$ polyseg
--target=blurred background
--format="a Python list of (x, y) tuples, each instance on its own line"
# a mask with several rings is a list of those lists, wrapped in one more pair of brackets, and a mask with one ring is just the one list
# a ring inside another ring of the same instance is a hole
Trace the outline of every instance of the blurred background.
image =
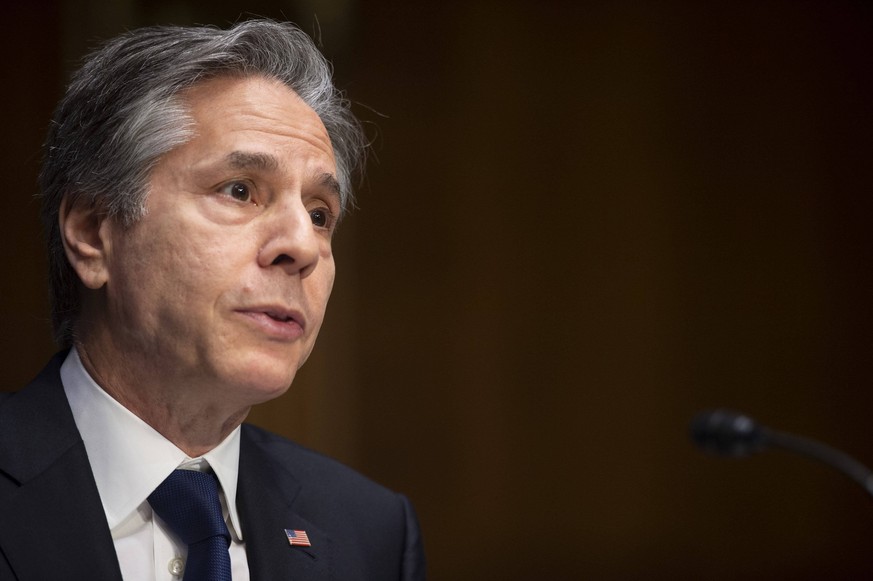
[(596, 2), (565, 0), (512, 1), (276, 0), (189, 2), (181, 0), (43, 0), (5, 8), (2, 174), (9, 187), (0, 214), (0, 354), (5, 390), (19, 389), (54, 352), (49, 332), (45, 266), (35, 195), (41, 138), (71, 70), (94, 43), (141, 24), (227, 24), (254, 14), (293, 21), (318, 38), (374, 142), (367, 179), (359, 193), (359, 207), (337, 233), (338, 281), (317, 350), (286, 397), (253, 410), (251, 420), (336, 457), (413, 499), (422, 520), (432, 580), (628, 579), (853, 579), (870, 577), (873, 504), (860, 487), (826, 467), (780, 452), (734, 461), (705, 456), (688, 442), (688, 422), (699, 409), (738, 408), (774, 427), (816, 437), (873, 465), (873, 314), (871, 303), (873, 144), (873, 5), (866, 1)]

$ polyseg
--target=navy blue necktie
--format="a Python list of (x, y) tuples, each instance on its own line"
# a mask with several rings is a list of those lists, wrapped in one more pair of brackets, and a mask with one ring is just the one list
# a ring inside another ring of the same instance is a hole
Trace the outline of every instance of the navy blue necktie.
[(188, 556), (184, 571), (183, 581), (231, 581), (231, 568), (229, 551), (230, 535), (224, 520), (220, 503), (218, 482), (213, 474), (194, 471), (177, 469), (147, 498), (154, 511), (188, 547)]

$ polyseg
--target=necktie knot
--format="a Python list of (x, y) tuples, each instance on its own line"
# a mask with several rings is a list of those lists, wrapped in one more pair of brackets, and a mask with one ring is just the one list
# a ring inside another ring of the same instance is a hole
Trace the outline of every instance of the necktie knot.
[(176, 470), (147, 498), (153, 510), (188, 547), (188, 562), (185, 568), (184, 581), (230, 579), (230, 568), (229, 551), (230, 535), (224, 520), (220, 501), (218, 482), (213, 474), (187, 470)]

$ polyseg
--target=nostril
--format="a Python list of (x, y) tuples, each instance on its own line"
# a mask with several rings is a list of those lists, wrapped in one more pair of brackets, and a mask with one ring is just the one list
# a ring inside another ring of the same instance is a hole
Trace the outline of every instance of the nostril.
[(292, 264), (295, 262), (293, 258), (286, 254), (281, 254), (272, 261), (271, 265)]

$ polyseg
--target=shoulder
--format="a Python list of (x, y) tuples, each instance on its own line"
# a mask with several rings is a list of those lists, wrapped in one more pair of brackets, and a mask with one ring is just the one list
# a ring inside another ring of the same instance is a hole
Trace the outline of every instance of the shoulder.
[(285, 438), (249, 424), (243, 424), (242, 429), (241, 455), (251, 454), (256, 450), (267, 458), (269, 462), (289, 473), (299, 482), (304, 491), (311, 487), (319, 489), (322, 493), (342, 497), (350, 493), (355, 497), (364, 497), (371, 502), (381, 498), (383, 502), (397, 502), (397, 494), (338, 461)]
[(374, 535), (398, 534), (402, 536), (414, 516), (411, 506), (405, 497), (375, 482), (340, 462), (279, 436), (249, 425), (244, 425), (241, 439), (240, 460), (240, 482), (269, 481), (271, 486), (279, 486), (288, 499), (293, 497), (295, 506), (301, 513), (321, 522), (331, 522), (355, 528), (359, 531), (369, 531)]
[(342, 547), (344, 573), (336, 578), (398, 579), (417, 581), (424, 578), (424, 558), (418, 521), (414, 510), (406, 497), (379, 484), (337, 461), (282, 437), (245, 423), (242, 428), (240, 456), (240, 482), (251, 482), (256, 479), (269, 490), (279, 489), (293, 505), (295, 512), (330, 536), (337, 550)]

